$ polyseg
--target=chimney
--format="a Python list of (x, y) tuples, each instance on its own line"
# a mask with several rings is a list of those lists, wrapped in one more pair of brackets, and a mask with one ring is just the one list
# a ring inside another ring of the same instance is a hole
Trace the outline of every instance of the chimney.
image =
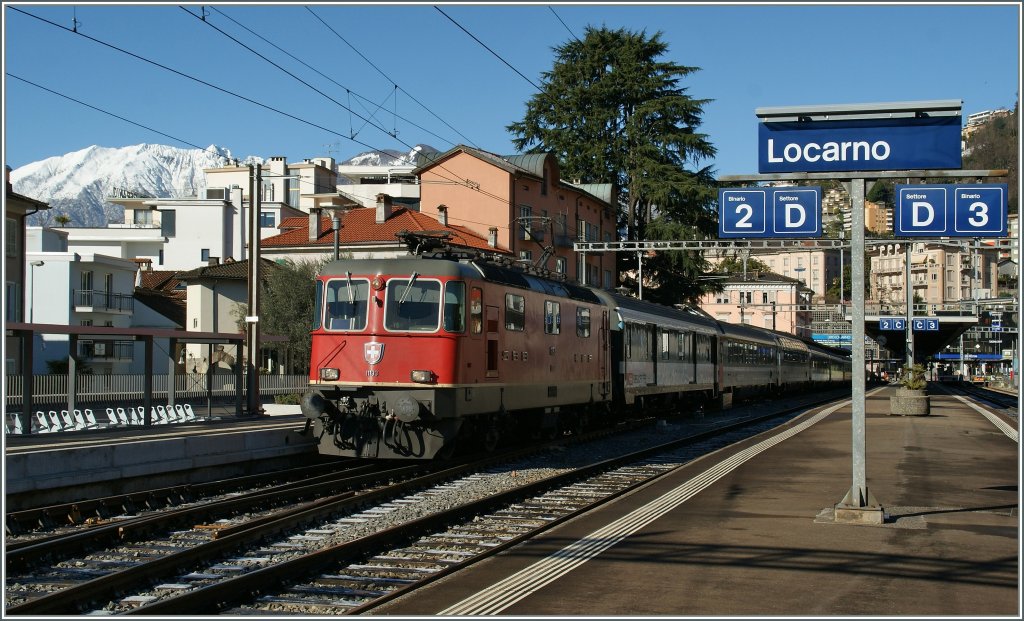
[(437, 209), (438, 209), (438, 220), (442, 226), (447, 227), (448, 225), (448, 209), (446, 205), (440, 204)]
[(488, 241), (488, 245), (494, 249), (497, 245), (497, 235), (498, 231), (497, 227), (490, 227), (489, 230)]
[(208, 259), (208, 266), (215, 266), (219, 265), (219, 257), (210, 256)]
[(309, 213), (308, 228), (308, 237), (309, 241), (316, 241), (322, 232), (321, 227), (322, 223), (321, 218), (321, 210), (318, 208), (312, 208)]
[(376, 223), (379, 224), (383, 223), (392, 215), (393, 209), (392, 199), (390, 195), (383, 193), (376, 195)]
[(5, 165), (5, 186), (7, 192), (13, 192), (13, 189), (11, 179), (11, 175), (12, 169), (10, 165)]

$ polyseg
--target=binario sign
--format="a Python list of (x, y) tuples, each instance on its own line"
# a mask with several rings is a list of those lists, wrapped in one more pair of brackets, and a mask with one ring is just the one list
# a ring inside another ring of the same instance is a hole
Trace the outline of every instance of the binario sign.
[(764, 173), (953, 169), (961, 168), (961, 117), (959, 113), (959, 101), (951, 102), (919, 102), (763, 109), (756, 111), (763, 122), (758, 126), (759, 172)]

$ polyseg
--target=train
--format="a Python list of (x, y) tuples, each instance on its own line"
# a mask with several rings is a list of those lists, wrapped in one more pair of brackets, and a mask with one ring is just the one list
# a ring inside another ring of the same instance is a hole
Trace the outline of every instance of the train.
[(299, 405), (321, 455), (370, 459), (445, 459), (459, 451), (492, 450), (511, 435), (547, 439), (636, 416), (684, 408), (729, 408), (735, 400), (848, 385), (853, 377), (848, 353), (784, 333), (720, 321), (691, 306), (668, 307), (609, 291), (570, 282), (554, 274), (528, 269), (507, 258), (440, 253), (387, 258), (338, 259), (327, 263), (317, 277), (308, 388)]

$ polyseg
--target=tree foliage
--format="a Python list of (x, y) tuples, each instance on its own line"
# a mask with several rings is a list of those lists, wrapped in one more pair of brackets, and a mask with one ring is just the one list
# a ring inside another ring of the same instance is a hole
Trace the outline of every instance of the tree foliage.
[(967, 137), (967, 154), (963, 159), (963, 168), (970, 170), (995, 169), (1008, 169), (1009, 177), (991, 179), (997, 182), (1004, 182), (1008, 184), (1009, 213), (1018, 213), (1018, 189), (1020, 144), (1018, 130), (1018, 115), (1019, 101), (1010, 113), (993, 116)]
[[(287, 337), (284, 342), (267, 340), (261, 343), (264, 348), (277, 349), (280, 354), (279, 363), (289, 362), (288, 373), (308, 374), (311, 349), (311, 330), (315, 299), (315, 277), (326, 263), (327, 259), (303, 259), (296, 261), (284, 259), (263, 272), (263, 284), (260, 301), (260, 335)], [(233, 311), (233, 315), (238, 322), (240, 331), (245, 331), (244, 317), (249, 314), (247, 304), (239, 304)]]
[[(713, 205), (717, 195), (713, 172), (700, 163), (716, 153), (707, 136), (698, 131), (707, 100), (691, 98), (680, 81), (699, 69), (659, 59), (669, 51), (660, 34), (588, 27), (582, 40), (574, 39), (556, 48), (553, 68), (544, 74), (542, 90), (528, 101), (524, 118), (507, 126), (516, 148), (524, 152), (551, 152), (560, 160), (563, 179), (577, 179), (583, 183), (614, 183), (619, 190), (619, 221), (627, 240), (704, 239), (714, 233)], [(671, 252), (656, 256), (652, 269), (667, 269), (661, 280), (701, 272), (693, 253)], [(637, 269), (636, 257), (621, 257), (621, 269)]]

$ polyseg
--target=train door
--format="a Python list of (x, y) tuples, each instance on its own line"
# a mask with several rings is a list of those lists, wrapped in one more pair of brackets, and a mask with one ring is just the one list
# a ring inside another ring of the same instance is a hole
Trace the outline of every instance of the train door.
[(602, 398), (607, 398), (610, 389), (608, 369), (609, 341), (609, 316), (607, 310), (602, 310), (601, 325), (599, 332), (599, 370), (601, 378), (601, 392)]
[(661, 339), (660, 338), (660, 331), (656, 325), (649, 324), (647, 328), (648, 336), (648, 354), (650, 358), (652, 371), (650, 380), (647, 385), (653, 386), (658, 384), (658, 377)]
[(499, 375), (498, 369), (499, 353), (499, 311), (498, 307), (487, 305), (486, 310), (486, 378), (497, 378)]

